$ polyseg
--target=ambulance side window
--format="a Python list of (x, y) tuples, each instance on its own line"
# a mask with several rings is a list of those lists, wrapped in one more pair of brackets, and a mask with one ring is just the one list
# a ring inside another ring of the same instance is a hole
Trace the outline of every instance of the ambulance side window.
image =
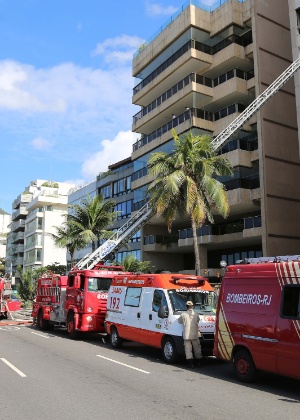
[(300, 285), (296, 285), (298, 286), (285, 286), (283, 289), (282, 297), (281, 316), (285, 318), (295, 318), (300, 319)]
[(126, 293), (124, 304), (126, 306), (138, 307), (139, 306), (142, 289), (143, 288), (129, 287), (128, 286)]
[(158, 312), (158, 311), (161, 306), (166, 306), (167, 308), (167, 303), (165, 295), (163, 290), (156, 290), (158, 289), (154, 290), (153, 298), (152, 309), (153, 311)]

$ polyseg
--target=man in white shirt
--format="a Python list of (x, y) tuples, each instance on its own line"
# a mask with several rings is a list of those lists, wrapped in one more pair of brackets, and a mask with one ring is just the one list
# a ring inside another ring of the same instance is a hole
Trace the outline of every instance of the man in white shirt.
[(187, 301), (186, 303), (187, 311), (179, 316), (178, 322), (183, 325), (183, 335), (185, 351), (186, 358), (191, 368), (195, 368), (194, 361), (194, 357), (198, 366), (200, 361), (202, 357), (201, 347), (200, 343), (199, 338), (201, 334), (198, 328), (200, 317), (198, 313), (193, 310), (194, 306), (192, 301)]

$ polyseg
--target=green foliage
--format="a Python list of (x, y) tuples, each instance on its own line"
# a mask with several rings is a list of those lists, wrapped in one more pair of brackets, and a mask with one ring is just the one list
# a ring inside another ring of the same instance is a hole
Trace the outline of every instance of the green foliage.
[(151, 272), (150, 268), (152, 264), (148, 261), (139, 261), (136, 257), (131, 254), (130, 254), (124, 258), (121, 263), (121, 264), (124, 268), (125, 271), (134, 272), (138, 272), (149, 273)]
[(48, 265), (47, 264), (46, 269), (49, 271), (53, 272), (55, 274), (62, 275), (66, 275), (67, 268), (66, 265), (62, 265), (56, 262), (52, 263), (54, 264)]
[(5, 258), (0, 258), (0, 277), (3, 277), (5, 273)]
[(149, 174), (153, 179), (148, 188), (148, 193), (150, 197), (150, 202), (155, 212), (166, 220), (169, 232), (176, 217), (183, 217), (187, 215), (190, 217), (193, 233), (195, 258), (196, 262), (196, 271), (200, 274), (200, 260), (196, 229), (204, 224), (207, 219), (212, 223), (214, 222), (212, 211), (212, 207), (225, 218), (229, 212), (229, 207), (224, 186), (216, 177), (232, 175), (232, 168), (230, 163), (226, 158), (219, 156), (213, 146), (211, 137), (207, 135), (197, 136), (191, 132), (180, 137), (173, 129), (174, 145), (174, 152), (170, 155), (164, 152), (156, 152), (151, 155), (147, 164)]
[(56, 234), (49, 233), (48, 235), (53, 239), (55, 246), (62, 248), (66, 248), (69, 253), (71, 257), (71, 266), (74, 267), (74, 255), (75, 251), (81, 249), (85, 248), (86, 244), (79, 235), (75, 234), (72, 229), (72, 225), (70, 225), (66, 222), (61, 226), (55, 226)]
[(98, 195), (92, 198), (88, 196), (86, 199), (82, 200), (81, 205), (73, 204), (69, 206), (72, 212), (67, 215), (67, 224), (73, 237), (77, 237), (84, 244), (83, 248), (92, 242), (92, 253), (96, 248), (96, 243), (102, 239), (106, 238), (108, 234), (107, 228), (113, 223), (117, 215), (114, 211), (115, 202), (112, 200), (104, 200), (103, 195)]
[(60, 185), (56, 182), (48, 181), (49, 182), (44, 182), (42, 185), (42, 186), (54, 188), (58, 188), (59, 186)]
[(48, 271), (47, 267), (42, 267), (35, 269), (31, 270), (27, 269), (23, 272), (21, 266), (17, 266), (17, 273), (21, 281), (17, 286), (17, 290), (21, 298), (25, 303), (33, 301), (35, 297), (36, 293), (36, 281), (39, 276)]

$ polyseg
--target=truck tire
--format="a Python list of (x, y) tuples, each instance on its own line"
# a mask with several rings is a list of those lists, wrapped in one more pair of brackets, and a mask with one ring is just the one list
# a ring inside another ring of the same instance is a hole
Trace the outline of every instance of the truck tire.
[(116, 349), (121, 348), (123, 343), (123, 341), (120, 337), (119, 335), (116, 327), (112, 327), (110, 333), (110, 342), (112, 347)]
[(162, 346), (162, 356), (164, 361), (170, 364), (174, 363), (177, 361), (178, 357), (178, 355), (175, 343), (174, 342), (170, 337), (166, 337), (163, 339)]
[(43, 331), (48, 329), (48, 321), (47, 321), (44, 319), (42, 310), (39, 310), (37, 317), (36, 325), (38, 329)]
[(247, 383), (251, 382), (254, 378), (256, 373), (256, 369), (251, 355), (247, 350), (240, 350), (234, 355), (233, 366), (234, 372), (236, 377), (239, 381)]
[(71, 339), (76, 339), (79, 337), (79, 333), (75, 328), (75, 320), (74, 313), (72, 312), (67, 314), (67, 330), (68, 334)]

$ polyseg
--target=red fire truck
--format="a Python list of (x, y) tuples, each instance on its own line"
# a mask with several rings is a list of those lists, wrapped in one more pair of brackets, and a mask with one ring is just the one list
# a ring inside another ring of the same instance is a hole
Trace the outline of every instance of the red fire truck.
[(123, 273), (123, 268), (119, 266), (109, 266), (96, 264), (93, 270), (84, 269), (80, 270), (75, 269), (69, 272), (68, 276), (61, 276), (49, 272), (45, 274), (38, 279), (36, 301), (33, 305), (32, 314), (33, 320), (36, 324), (38, 329), (45, 330), (55, 327), (66, 327), (70, 338), (76, 338), (80, 332), (104, 332), (104, 322), (106, 310), (107, 294), (111, 281), (113, 277)]
[(232, 361), (235, 374), (238, 380), (249, 383), (254, 377), (257, 370), (263, 370), (300, 379), (300, 255), (296, 256), (253, 259), (228, 267), (222, 281), (217, 308), (214, 354), (217, 358)]

